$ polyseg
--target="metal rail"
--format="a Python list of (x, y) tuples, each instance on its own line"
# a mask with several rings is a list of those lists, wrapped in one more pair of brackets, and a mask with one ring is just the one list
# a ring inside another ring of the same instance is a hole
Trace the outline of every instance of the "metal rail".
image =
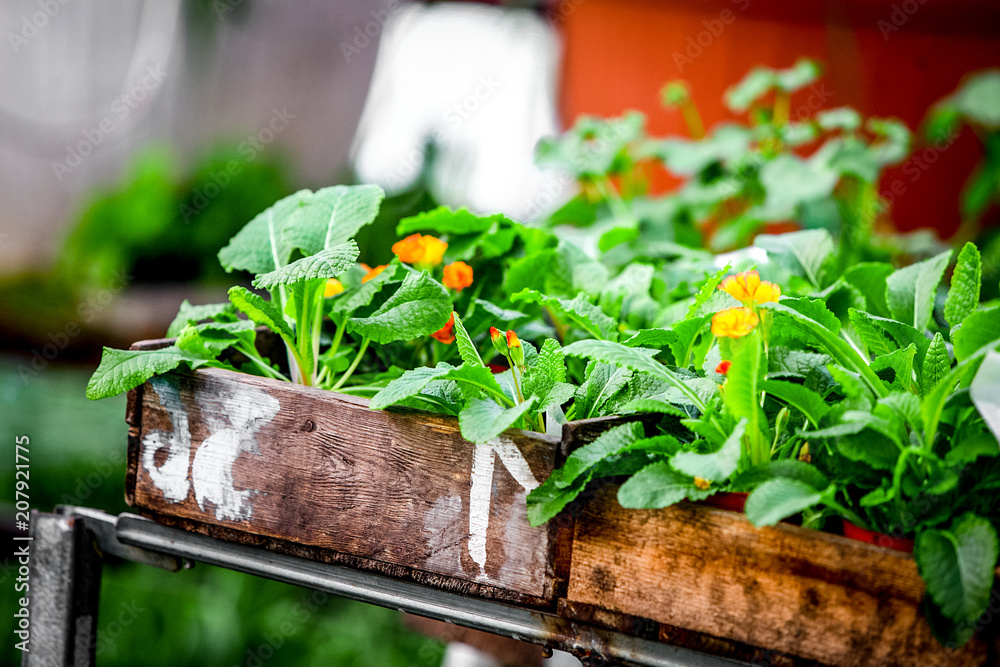
[[(336, 565), (325, 564), (227, 542), (173, 528), (130, 514), (115, 516), (89, 508), (59, 507), (56, 514), (35, 513), (32, 523), (32, 575), (31, 584), (32, 652), (24, 654), (23, 667), (47, 667), (51, 665), (93, 665), (101, 554), (111, 554), (129, 560), (175, 571), (187, 560), (210, 564), (520, 640), (574, 653), (588, 665), (626, 664), (656, 667), (735, 667), (746, 663), (720, 658), (596, 627), (551, 614), (500, 602), (474, 598)], [(35, 651), (36, 639), (45, 649)]]

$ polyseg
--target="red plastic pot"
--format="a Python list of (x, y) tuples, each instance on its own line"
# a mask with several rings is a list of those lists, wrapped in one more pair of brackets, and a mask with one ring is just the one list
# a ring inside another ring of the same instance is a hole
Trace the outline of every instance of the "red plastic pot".
[(721, 492), (697, 502), (706, 505), (725, 510), (739, 512), (743, 512), (748, 495), (747, 493), (737, 492)]
[(845, 519), (843, 522), (843, 535), (848, 538), (882, 547), (893, 549), (908, 553), (913, 553), (914, 545), (914, 540), (903, 538), (897, 538), (860, 527)]

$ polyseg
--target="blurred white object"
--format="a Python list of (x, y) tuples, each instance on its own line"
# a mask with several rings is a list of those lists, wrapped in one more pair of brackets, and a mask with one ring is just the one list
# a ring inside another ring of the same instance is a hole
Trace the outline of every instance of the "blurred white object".
[(534, 164), (534, 148), (539, 138), (559, 132), (555, 99), (560, 47), (553, 29), (532, 11), (467, 4), (408, 5), (391, 18), (380, 42), (373, 79), (352, 149), (355, 168), (361, 181), (379, 183), (391, 193), (409, 188), (423, 169), (426, 143), (432, 140), (438, 147), (429, 185), (436, 198), (446, 204), (487, 212), (501, 211), (520, 220), (533, 218), (569, 198), (572, 186), (552, 172), (539, 170)]
[(450, 642), (447, 646), (445, 654), (440, 667), (502, 667), (502, 663), (497, 659), (491, 655), (466, 644), (457, 642)]

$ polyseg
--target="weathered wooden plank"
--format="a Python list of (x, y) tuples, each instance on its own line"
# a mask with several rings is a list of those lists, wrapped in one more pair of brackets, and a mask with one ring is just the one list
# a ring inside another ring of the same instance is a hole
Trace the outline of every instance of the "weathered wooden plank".
[(656, 511), (624, 510), (617, 503), (614, 488), (606, 488), (582, 512), (575, 525), (568, 601), (593, 605), (624, 614), (645, 617), (671, 626), (834, 665), (983, 665), (987, 649), (978, 639), (961, 651), (945, 650), (934, 640), (918, 606), (924, 590), (912, 556), (786, 524), (757, 530), (742, 514), (687, 504)]
[(559, 438), (512, 430), (488, 445), (473, 446), (461, 437), (455, 419), (436, 415), (370, 411), (364, 399), (213, 369), (154, 378), (136, 394), (140, 415), (132, 415), (132, 461), (135, 471), (134, 504), (153, 513), (228, 528), (495, 587), (538, 598), (552, 598), (553, 572), (547, 565), (554, 547), (555, 529), (533, 528), (527, 523), (525, 495), (553, 470)]

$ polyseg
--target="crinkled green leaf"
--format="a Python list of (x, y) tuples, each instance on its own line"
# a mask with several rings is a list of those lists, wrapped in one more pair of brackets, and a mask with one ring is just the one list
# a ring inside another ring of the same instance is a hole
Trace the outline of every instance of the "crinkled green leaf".
[(746, 418), (741, 418), (720, 449), (711, 453), (680, 452), (671, 459), (671, 466), (677, 471), (693, 477), (697, 477), (718, 483), (726, 481), (736, 470), (741, 456), (742, 444), (742, 439), (748, 425)]
[(774, 479), (789, 479), (800, 482), (818, 491), (824, 491), (829, 484), (829, 479), (813, 465), (794, 459), (784, 459), (771, 461), (751, 467), (739, 472), (732, 480), (732, 488), (739, 491), (743, 490), (750, 491), (765, 482)]
[(767, 251), (769, 257), (797, 275), (806, 279), (817, 289), (824, 286), (829, 263), (834, 252), (834, 243), (828, 231), (820, 229), (815, 230), (806, 230), (778, 235), (758, 235), (754, 241), (755, 245)]
[(962, 361), (968, 358), (985, 345), (996, 339), (1000, 330), (1000, 307), (994, 307), (989, 309), (975, 312), (968, 316), (957, 330), (953, 330), (951, 336), (956, 360)]
[(817, 393), (802, 385), (784, 381), (774, 380), (765, 380), (759, 384), (759, 389), (785, 402), (803, 413), (816, 428), (830, 409), (825, 400)]
[(282, 337), (288, 345), (294, 346), (294, 334), (284, 317), (275, 305), (243, 287), (235, 286), (229, 290), (229, 299), (237, 309), (245, 314), (254, 322), (259, 325), (265, 326)]
[(687, 313), (686, 319), (693, 318), (698, 311), (709, 299), (715, 292), (718, 286), (730, 271), (731, 265), (728, 264), (713, 275), (704, 283), (696, 296)]
[(558, 315), (569, 319), (577, 326), (595, 338), (606, 340), (614, 340), (617, 336), (617, 324), (613, 319), (604, 314), (600, 307), (592, 303), (585, 294), (581, 293), (571, 300), (547, 296), (535, 290), (522, 290), (511, 297), (511, 301), (521, 301), (536, 302), (547, 308), (553, 309)]
[(234, 307), (231, 303), (192, 305), (186, 298), (180, 306), (178, 313), (169, 326), (166, 334), (168, 338), (177, 336), (184, 327), (207, 320), (212, 320), (222, 322), (231, 322), (237, 319)]
[(290, 216), (284, 230), (284, 239), (290, 246), (301, 249), (304, 255), (312, 255), (345, 243), (352, 239), (360, 229), (375, 220), (384, 196), (382, 189), (376, 185), (335, 185), (318, 190)]
[(352, 240), (345, 243), (327, 248), (297, 260), (276, 270), (259, 276), (252, 283), (257, 288), (270, 289), (278, 285), (289, 285), (311, 280), (335, 278), (343, 273), (353, 266), (359, 254), (358, 245)]
[(746, 516), (756, 527), (773, 526), (778, 522), (814, 506), (822, 500), (822, 494), (809, 484), (790, 478), (776, 478), (764, 482), (753, 491), (747, 499), (745, 507)]
[(463, 323), (458, 313), (454, 313), (454, 332), (456, 339), (456, 343), (459, 354), (465, 364), (484, 367), (485, 365)]
[(86, 393), (88, 399), (95, 400), (116, 395), (137, 387), (153, 376), (163, 374), (184, 364), (194, 370), (210, 361), (205, 359), (196, 357), (180, 349), (175, 345), (155, 350), (120, 350), (104, 347), (100, 364), (88, 383)]
[(407, 371), (380, 390), (371, 400), (370, 409), (381, 409), (398, 403), (404, 399), (419, 394), (426, 385), (450, 372), (454, 367), (441, 361), (436, 367), (420, 367)]
[(464, 438), (472, 443), (481, 444), (491, 441), (512, 426), (535, 405), (537, 399), (533, 397), (510, 408), (503, 408), (491, 399), (470, 399), (459, 414), (459, 422), (461, 431)]
[(496, 220), (503, 217), (499, 215), (487, 216), (476, 216), (464, 208), (454, 211), (445, 206), (440, 206), (435, 209), (402, 219), (396, 229), (396, 233), (401, 236), (408, 235), (417, 232), (432, 232), (436, 234), (459, 235), (478, 233), (487, 231), (492, 227)]
[(934, 257), (897, 270), (886, 279), (887, 286), (886, 299), (893, 318), (912, 326), (918, 331), (926, 329), (932, 315), (936, 291), (953, 251), (947, 250)]
[(888, 354), (878, 357), (872, 361), (871, 367), (877, 374), (889, 368), (895, 373), (889, 388), (907, 391), (912, 389), (914, 358), (916, 354), (916, 346), (911, 344), (904, 348), (895, 350)]
[(643, 438), (644, 434), (642, 424), (638, 422), (630, 422), (609, 429), (597, 437), (594, 441), (575, 450), (568, 456), (566, 461), (559, 469), (555, 470), (545, 484), (550, 484), (563, 489), (573, 484), (575, 480), (601, 461), (620, 452), (625, 448)]
[(410, 272), (396, 292), (369, 317), (348, 319), (348, 329), (381, 344), (403, 340), (410, 340), (432, 334), (446, 325), (452, 313), (452, 303), (444, 287), (425, 272)]
[(946, 321), (953, 327), (960, 324), (978, 308), (981, 283), (981, 261), (980, 254), (976, 246), (971, 243), (966, 243), (959, 254), (956, 266), (953, 272), (950, 288), (946, 299), (944, 313)]
[(693, 478), (676, 471), (666, 462), (656, 462), (645, 467), (628, 479), (619, 489), (617, 498), (622, 507), (637, 509), (651, 509), (667, 507), (683, 500), (701, 500), (715, 494), (715, 489), (700, 489), (694, 483)]
[(312, 197), (313, 193), (309, 190), (304, 189), (282, 199), (258, 215), (230, 240), (229, 244), (219, 252), (219, 261), (227, 271), (245, 270), (255, 274), (269, 273), (286, 264), (294, 248), (285, 240), (284, 233), (285, 225), (293, 213)]
[(974, 622), (985, 612), (993, 584), (998, 554), (998, 542), (996, 532), (989, 520), (968, 512), (955, 520), (949, 530), (922, 530), (917, 537), (914, 554), (928, 593), (946, 617), (957, 623)]
[(356, 287), (347, 290), (333, 300), (331, 308), (334, 313), (343, 314), (349, 314), (362, 307), (369, 305), (377, 294), (388, 284), (395, 279), (400, 264), (397, 257), (379, 274)]
[(922, 377), (922, 388), (925, 393), (931, 389), (946, 376), (951, 367), (951, 360), (944, 340), (940, 332), (937, 332), (929, 345), (924, 359)]

